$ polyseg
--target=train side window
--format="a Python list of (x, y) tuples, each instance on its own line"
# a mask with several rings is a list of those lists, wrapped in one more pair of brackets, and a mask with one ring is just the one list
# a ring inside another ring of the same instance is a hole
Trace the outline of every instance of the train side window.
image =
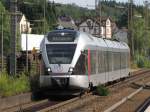
[(91, 51), (90, 55), (91, 53), (91, 74), (96, 74), (96, 51)]
[(108, 71), (112, 71), (112, 52), (110, 51), (108, 51)]
[(78, 74), (79, 75), (84, 74), (82, 75), (86, 74), (87, 67), (87, 63), (86, 60), (87, 60), (85, 55), (83, 54), (81, 54), (75, 66), (73, 74)]
[(108, 72), (109, 71), (109, 67), (108, 56), (108, 51), (106, 51), (104, 52), (105, 56), (105, 72)]
[(103, 50), (101, 55), (102, 57), (101, 56), (102, 61), (101, 66), (102, 64), (102, 70), (101, 68), (102, 71), (100, 72), (105, 72), (105, 57), (104, 52)]
[(128, 57), (128, 53), (126, 52), (122, 52), (121, 55), (121, 69), (124, 69), (128, 67), (128, 60), (127, 62)]
[(117, 70), (120, 69), (120, 53), (118, 52), (113, 52), (113, 58), (114, 62), (113, 66), (113, 70)]
[(101, 67), (101, 63), (100, 56), (100, 51), (98, 51), (98, 73), (102, 73), (100, 72), (101, 68), (100, 70)]

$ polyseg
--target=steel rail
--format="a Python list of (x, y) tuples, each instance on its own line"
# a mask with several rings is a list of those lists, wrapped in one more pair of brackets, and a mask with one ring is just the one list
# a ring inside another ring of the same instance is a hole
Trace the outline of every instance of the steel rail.
[[(39, 107), (37, 110), (39, 112), (48, 112), (53, 110), (57, 110), (59, 108), (63, 108), (64, 105), (65, 107), (65, 105), (73, 103), (79, 100), (83, 103), (81, 104), (84, 104), (84, 102), (92, 100), (94, 100), (98, 97), (92, 95), (92, 92), (89, 93), (84, 95), (80, 97), (76, 97), (66, 101), (59, 103), (61, 102), (55, 103), (53, 104), (53, 103), (49, 101), (49, 102), (45, 100), (45, 101), (34, 102), (30, 104), (26, 105), (28, 104), (23, 104), (18, 105), (19, 106), (12, 107), (12, 111), (11, 110), (11, 108), (9, 108), (10, 112), (17, 111), (19, 111), (16, 109), (20, 108), (21, 110), (26, 111), (30, 111), (30, 108), (32, 111), (32, 108)], [(147, 70), (143, 69), (145, 70), (140, 70), (132, 73), (132, 77), (131, 75), (129, 78), (122, 82), (118, 82), (112, 85), (108, 86), (105, 86), (110, 89), (113, 88), (117, 87), (115, 86), (119, 87), (119, 86), (131, 83), (135, 81), (137, 81), (141, 79), (141, 77), (144, 78), (148, 77), (148, 75), (146, 75), (146, 73), (150, 72), (150, 70)], [(40, 108), (41, 105), (43, 107), (44, 105), (44, 108)], [(143, 77), (144, 73), (145, 75), (144, 77)], [(87, 97), (88, 99), (88, 100), (86, 99)], [(77, 108), (79, 107), (77, 106), (76, 106)], [(52, 103), (52, 104), (48, 104), (51, 103)], [(21, 105), (21, 109), (20, 106), (20, 105)], [(6, 108), (5, 110), (7, 110)], [(85, 99), (87, 100), (84, 100)]]
[[(92, 93), (85, 95), (80, 98), (81, 97), (76, 97), (72, 99), (65, 101), (61, 103), (59, 103), (50, 107), (48, 107), (44, 109), (37, 111), (40, 112), (50, 112), (56, 110), (60, 109), (58, 108), (63, 108), (65, 106), (78, 101), (79, 100), (81, 100), (83, 104), (85, 101), (82, 100), (87, 97), (88, 98), (91, 100), (93, 100), (97, 98), (98, 97), (93, 96)], [(109, 89), (113, 87), (113, 88), (117, 86), (118, 85), (122, 85), (123, 83), (123, 85), (132, 83), (133, 82), (140, 80), (142, 78), (146, 78), (150, 76), (146, 74), (146, 73), (150, 72), (150, 70), (140, 70), (139, 72), (135, 72), (134, 74), (135, 75), (128, 78), (130, 79), (127, 79), (123, 82), (118, 82), (116, 83), (112, 86), (107, 86)], [(81, 104), (78, 105), (81, 106)], [(144, 77), (142, 76), (145, 75)]]

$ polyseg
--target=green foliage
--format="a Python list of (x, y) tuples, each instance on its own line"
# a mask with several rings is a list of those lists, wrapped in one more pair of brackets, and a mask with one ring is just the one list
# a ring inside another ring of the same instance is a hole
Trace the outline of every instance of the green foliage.
[(147, 42), (148, 42), (146, 38), (145, 37), (145, 33), (144, 28), (145, 30), (144, 25), (144, 19), (142, 18), (136, 18), (134, 19), (133, 30), (134, 43), (134, 47), (137, 52), (137, 50), (141, 53), (142, 53), (145, 47), (145, 46), (149, 46)]
[(30, 91), (30, 85), (28, 77), (23, 74), (22, 74), (18, 77), (8, 76), (8, 74), (6, 73), (0, 73), (0, 96), (9, 96), (19, 94), (25, 92)]
[(144, 66), (144, 57), (139, 55), (135, 58), (137, 58), (136, 62), (138, 67), (141, 68), (145, 67)]
[(144, 68), (142, 67), (149, 68), (150, 68), (150, 59), (149, 59), (146, 57), (142, 55), (138, 54), (136, 54), (135, 58), (135, 62), (139, 68)]
[[(32, 33), (39, 34), (41, 34), (45, 33), (44, 30), (44, 23), (45, 21), (45, 26), (46, 32), (47, 32), (54, 29), (57, 23), (57, 17), (63, 15), (67, 15), (71, 16), (74, 20), (82, 20), (84, 16), (85, 17), (93, 17), (96, 15), (96, 11), (94, 10), (79, 7), (75, 4), (64, 5), (55, 3), (53, 2), (48, 2), (48, 0), (47, 1), (45, 9), (46, 16), (44, 19), (44, 1), (42, 0), (18, 0), (18, 7), (19, 11), (23, 13), (31, 23), (32, 25)], [(134, 39), (134, 46), (135, 52), (139, 52), (142, 56), (146, 56), (150, 55), (150, 52), (149, 55), (146, 51), (150, 49), (150, 41), (149, 34), (150, 36), (150, 31), (146, 30), (146, 27), (148, 27), (150, 27), (150, 22), (147, 22), (147, 26), (145, 24), (145, 12), (144, 14), (145, 8), (142, 6), (137, 6), (133, 5), (133, 7), (134, 15), (141, 15), (142, 17), (143, 18), (138, 18), (134, 16), (133, 15), (133, 24), (130, 26), (133, 26), (132, 31)], [(102, 16), (110, 16), (117, 24), (117, 26), (122, 27), (127, 27), (128, 23), (128, 16), (127, 3), (119, 3), (114, 0), (109, 1), (105, 0), (101, 0), (101, 6)], [(10, 42), (10, 15), (4, 15), (3, 22), (4, 30), (3, 28), (4, 36), (4, 52), (5, 56), (8, 52), (9, 54)], [(9, 13), (10, 0), (0, 0), (0, 12)], [(1, 30), (2, 16), (0, 16), (0, 32)], [(138, 60), (139, 65), (142, 65), (143, 62), (141, 58), (140, 60)], [(150, 19), (150, 15), (148, 14), (147, 20), (149, 20)], [(18, 51), (20, 46), (17, 42), (17, 45)], [(131, 38), (129, 38), (130, 43), (131, 42)], [(122, 9), (121, 9), (117, 7), (122, 7)], [(17, 38), (17, 39), (19, 43), (19, 38)]]
[(120, 15), (117, 22), (119, 28), (123, 27), (127, 27), (125, 28), (129, 27), (127, 26), (128, 24), (128, 11), (126, 11)]
[(131, 68), (134, 69), (138, 69), (137, 63), (133, 61), (132, 63), (131, 61)]
[[(45, 8), (44, 8), (44, 4), (43, 0), (25, 0), (24, 2), (20, 2), (20, 4), (18, 6), (19, 10), (24, 14), (31, 23), (32, 25), (33, 23), (32, 29), (32, 33), (40, 34), (44, 34), (45, 33), (44, 30), (44, 21), (45, 23), (46, 32), (51, 30), (55, 28), (53, 27), (56, 23), (57, 20), (56, 15), (56, 11), (54, 3), (46, 3), (46, 4)], [(45, 9), (45, 19), (44, 16), (44, 9)]]
[(96, 92), (97, 90), (98, 95), (103, 96), (107, 96), (109, 94), (109, 90), (103, 85), (99, 84), (97, 87)]
[(150, 60), (146, 58), (145, 57), (144, 65), (146, 68), (150, 68)]
[(3, 26), (3, 30), (4, 44), (3, 42), (4, 46), (4, 54), (7, 54), (9, 51), (9, 47), (10, 33), (10, 16), (9, 15), (5, 15), (7, 12), (8, 14), (8, 12), (3, 5), (1, 1), (0, 2), (0, 12), (3, 13), (3, 17), (1, 13), (0, 15), (0, 36), (2, 32), (2, 24)]
[(58, 7), (56, 7), (57, 16), (64, 15), (68, 15), (72, 17), (72, 18), (76, 20), (77, 19), (82, 19), (80, 18), (85, 17), (94, 16), (95, 15), (95, 11), (93, 10), (88, 10), (87, 8), (83, 8), (79, 7), (75, 4), (70, 4), (72, 5), (69, 4), (67, 5), (62, 5)]

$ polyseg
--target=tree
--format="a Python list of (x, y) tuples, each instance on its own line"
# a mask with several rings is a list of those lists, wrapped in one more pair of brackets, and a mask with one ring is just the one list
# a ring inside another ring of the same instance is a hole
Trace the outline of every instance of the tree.
[(121, 15), (118, 19), (117, 24), (119, 28), (124, 27), (126, 27), (127, 29), (128, 25), (128, 12), (126, 11), (122, 14)]
[[(5, 9), (5, 8), (2, 2), (0, 0), (0, 13), (1, 11), (0, 20), (0, 32), (1, 30), (0, 35), (2, 35), (2, 31), (3, 33), (4, 40), (3, 38), (4, 51), (3, 49), (5, 55), (8, 54), (9, 50), (10, 46), (9, 48), (10, 34), (10, 16), (6, 14), (9, 12)], [(2, 29), (2, 25), (3, 25), (3, 32), (2, 30), (1, 27)], [(3, 20), (2, 17), (2, 12), (3, 14)]]

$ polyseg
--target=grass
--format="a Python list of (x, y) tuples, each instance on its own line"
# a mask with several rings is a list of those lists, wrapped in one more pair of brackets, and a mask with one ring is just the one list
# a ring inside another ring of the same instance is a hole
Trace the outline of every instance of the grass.
[(27, 76), (23, 74), (19, 75), (19, 77), (14, 76), (10, 76), (5, 72), (1, 73), (0, 74), (0, 96), (4, 97), (6, 96), (10, 96), (22, 93), (29, 91), (30, 91), (30, 84), (29, 80)]
[(103, 85), (100, 84), (98, 85), (96, 90), (98, 95), (103, 96), (107, 96), (109, 94), (109, 90)]
[(138, 66), (136, 67), (143, 68), (150, 68), (150, 59), (147, 59), (149, 58), (141, 55), (136, 55), (134, 63)]

